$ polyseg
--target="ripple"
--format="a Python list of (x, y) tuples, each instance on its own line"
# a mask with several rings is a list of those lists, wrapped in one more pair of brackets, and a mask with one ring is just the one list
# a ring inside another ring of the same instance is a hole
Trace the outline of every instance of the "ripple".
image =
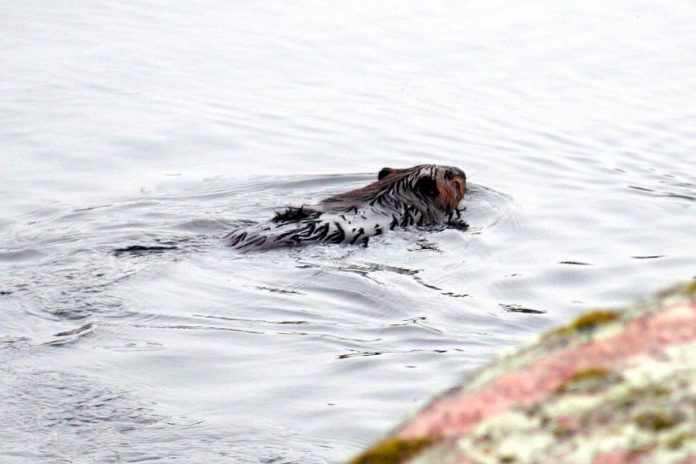
[(74, 329), (58, 332), (53, 335), (54, 339), (46, 343), (49, 345), (56, 346), (66, 345), (76, 343), (85, 337), (92, 336), (96, 328), (96, 324), (90, 322)]
[[(107, 462), (118, 460), (138, 461), (147, 460), (178, 460), (195, 451), (196, 462), (204, 462), (203, 459), (217, 459), (224, 455), (225, 441), (230, 440), (220, 436), (215, 440), (216, 444), (199, 442), (200, 434), (211, 436), (200, 423), (187, 418), (162, 415), (155, 411), (152, 404), (135, 399), (122, 390), (101, 384), (95, 379), (58, 371), (4, 371), (4, 375), (12, 375), (0, 394), (4, 406), (0, 419), (5, 426), (0, 433), (5, 443), (4, 453), (6, 457), (33, 460), (78, 460), (87, 458)], [(43, 438), (30, 445), (13, 440), (4, 440), (13, 437), (28, 438), (38, 436)], [(135, 434), (141, 439), (126, 450), (121, 445)], [(162, 442), (163, 433), (170, 437)]]
[(0, 261), (11, 262), (19, 262), (35, 260), (45, 255), (43, 252), (37, 249), (21, 249), (23, 250), (0, 251)]

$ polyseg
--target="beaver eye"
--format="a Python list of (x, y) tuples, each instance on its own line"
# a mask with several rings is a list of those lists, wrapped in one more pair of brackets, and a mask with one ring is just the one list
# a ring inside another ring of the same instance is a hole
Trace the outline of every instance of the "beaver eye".
[(438, 194), (437, 185), (436, 181), (430, 177), (425, 177), (418, 180), (416, 184), (416, 188), (422, 195), (427, 196), (433, 197)]
[(466, 176), (464, 172), (460, 171), (451, 170), (447, 170), (444, 175), (444, 179), (449, 181), (459, 177), (464, 181), (466, 181)]

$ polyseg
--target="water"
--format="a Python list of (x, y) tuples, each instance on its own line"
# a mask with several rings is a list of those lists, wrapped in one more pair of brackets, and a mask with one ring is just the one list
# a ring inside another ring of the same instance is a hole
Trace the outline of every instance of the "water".
[[(461, 380), (468, 371), (588, 307), (618, 304), (694, 275), (696, 233), (696, 7), (692, 3), (592, 2), (579, 4), (484, 2), (208, 2), (3, 2), (0, 18), (0, 203), (0, 453), (3, 463), (45, 462), (338, 463), (391, 428), (435, 393)], [(400, 231), (373, 240), (368, 248), (328, 246), (242, 256), (222, 245), (220, 237), (244, 221), (268, 218), (278, 206), (307, 204), (371, 181), (383, 166), (405, 167), (425, 162), (455, 165), (466, 171), (472, 187), (464, 202), (469, 231)]]

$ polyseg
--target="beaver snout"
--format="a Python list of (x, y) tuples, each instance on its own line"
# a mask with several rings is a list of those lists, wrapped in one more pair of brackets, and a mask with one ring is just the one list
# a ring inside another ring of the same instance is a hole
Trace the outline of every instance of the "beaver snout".
[(466, 190), (466, 176), (464, 172), (457, 168), (448, 168), (444, 175), (445, 180), (452, 182), (455, 188), (460, 199), (463, 198), (464, 194)]
[(459, 193), (460, 197), (463, 197), (466, 190), (466, 181), (459, 177), (456, 177), (453, 182)]
[(445, 175), (445, 179), (449, 181), (452, 186), (453, 194), (460, 200), (463, 198), (466, 190), (466, 178), (463, 172), (454, 172), (450, 171)]

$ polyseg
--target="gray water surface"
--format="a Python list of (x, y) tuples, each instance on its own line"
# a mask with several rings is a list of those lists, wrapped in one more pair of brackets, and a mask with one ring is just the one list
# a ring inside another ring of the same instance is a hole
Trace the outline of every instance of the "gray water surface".
[[(588, 307), (620, 304), (696, 274), (696, 5), (690, 2), (585, 2), (581, 4), (485, 2), (152, 2), (2, 2), (0, 25), (0, 453), (3, 463), (162, 462), (201, 463), (338, 463), (399, 423), (433, 394), (461, 380), (466, 372)], [(368, 247), (324, 246), (242, 255), (225, 247), (219, 237), (246, 221), (264, 220), (285, 205), (313, 204), (326, 196), (370, 183), (383, 166), (404, 167), (429, 162), (458, 166), (467, 172), (471, 188), (462, 204), (470, 230), (408, 230), (377, 237)]]

